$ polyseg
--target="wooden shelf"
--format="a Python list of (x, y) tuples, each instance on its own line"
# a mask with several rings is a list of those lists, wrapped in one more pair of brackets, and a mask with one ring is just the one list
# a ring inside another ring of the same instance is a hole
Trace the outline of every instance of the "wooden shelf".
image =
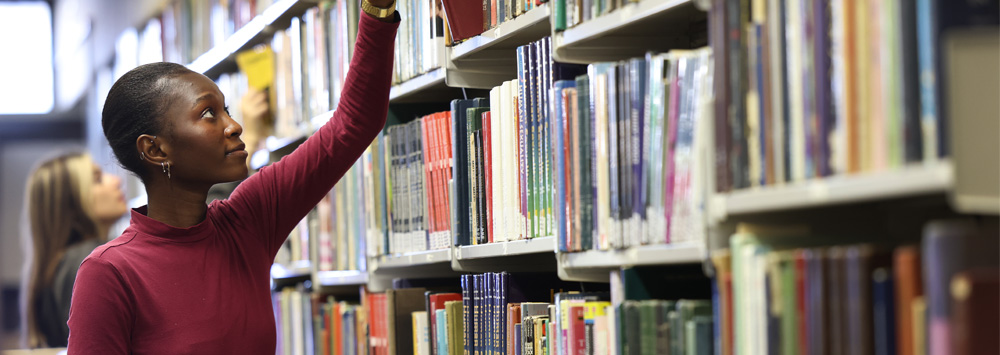
[(500, 85), (505, 81), (516, 78), (516, 62), (515, 48), (541, 39), (551, 34), (550, 20), (550, 5), (546, 3), (510, 20), (452, 47), (447, 49), (447, 55), (450, 60), (447, 65), (446, 82), (447, 86), (488, 89)]
[(907, 166), (897, 170), (834, 176), (804, 182), (735, 191), (713, 196), (711, 209), (715, 221), (725, 220), (729, 216), (771, 212), (790, 211), (799, 209), (884, 200), (894, 198), (909, 197), (949, 192), (954, 182), (952, 164), (947, 160), (934, 163)]
[(582, 252), (566, 253), (557, 253), (559, 277), (565, 280), (576, 281), (608, 282), (611, 270), (632, 266), (644, 266), (701, 263), (705, 257), (703, 243), (696, 241), (669, 244), (647, 245), (616, 250), (591, 250)]
[(204, 74), (212, 79), (223, 73), (236, 70), (235, 56), (237, 52), (251, 48), (268, 40), (275, 31), (287, 27), (291, 19), (300, 15), (310, 8), (317, 5), (317, 1), (301, 0), (279, 0), (264, 10), (262, 14), (257, 16), (230, 36), (220, 45), (214, 47), (200, 56), (187, 66), (190, 70)]
[(690, 41), (685, 35), (693, 23), (703, 21), (706, 17), (705, 13), (697, 8), (691, 0), (646, 0), (636, 3), (630, 3), (616, 10), (577, 25), (564, 31), (553, 34), (553, 55), (557, 61), (588, 64), (594, 62), (620, 60), (644, 55), (648, 51), (664, 51), (675, 48), (690, 48)]

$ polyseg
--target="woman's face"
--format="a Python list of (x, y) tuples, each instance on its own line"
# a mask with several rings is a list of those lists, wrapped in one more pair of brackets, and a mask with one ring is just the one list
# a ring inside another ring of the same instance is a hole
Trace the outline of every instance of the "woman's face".
[(246, 161), (248, 154), (240, 137), (242, 128), (228, 113), (224, 97), (214, 82), (201, 74), (189, 73), (172, 78), (172, 96), (164, 115), (166, 132), (168, 136), (161, 149), (168, 154), (168, 160), (171, 165), (171, 180), (209, 185), (239, 180), (245, 178), (248, 172)]
[(112, 223), (118, 219), (127, 212), (127, 207), (124, 195), (121, 189), (121, 180), (118, 176), (104, 172), (95, 164), (93, 167), (93, 185), (91, 188), (91, 209), (93, 213), (93, 217), (100, 223)]

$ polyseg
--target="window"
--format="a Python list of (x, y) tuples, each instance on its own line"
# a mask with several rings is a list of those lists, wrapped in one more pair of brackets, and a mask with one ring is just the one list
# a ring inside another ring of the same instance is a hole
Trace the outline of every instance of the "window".
[(44, 1), (30, 2), (0, 2), (0, 58), (0, 114), (41, 114), (48, 113), (53, 109), (54, 97), (52, 22), (51, 8)]

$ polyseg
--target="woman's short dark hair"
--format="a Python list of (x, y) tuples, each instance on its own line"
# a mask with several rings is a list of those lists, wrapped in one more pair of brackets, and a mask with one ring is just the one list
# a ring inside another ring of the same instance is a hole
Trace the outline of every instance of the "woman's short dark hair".
[(193, 72), (181, 65), (167, 62), (158, 62), (139, 66), (129, 71), (116, 81), (109, 91), (102, 113), (102, 125), (105, 136), (121, 166), (142, 178), (144, 174), (141, 160), (135, 146), (136, 139), (143, 134), (158, 135), (164, 127), (161, 117), (167, 107), (170, 93), (167, 79), (180, 75)]

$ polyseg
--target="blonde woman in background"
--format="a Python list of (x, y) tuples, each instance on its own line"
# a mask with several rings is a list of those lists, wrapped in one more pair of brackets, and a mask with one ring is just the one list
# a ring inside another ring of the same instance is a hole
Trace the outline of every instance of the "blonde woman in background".
[(103, 172), (87, 154), (76, 153), (61, 156), (47, 161), (38, 166), (28, 180), (26, 193), (25, 210), (30, 230), (30, 242), (24, 240), (27, 258), (21, 303), (24, 344), (30, 347), (66, 347), (69, 332), (67, 324), (74, 282), (81, 262), (97, 247), (106, 242), (109, 228), (128, 211), (121, 188), (121, 179), (114, 175)]

